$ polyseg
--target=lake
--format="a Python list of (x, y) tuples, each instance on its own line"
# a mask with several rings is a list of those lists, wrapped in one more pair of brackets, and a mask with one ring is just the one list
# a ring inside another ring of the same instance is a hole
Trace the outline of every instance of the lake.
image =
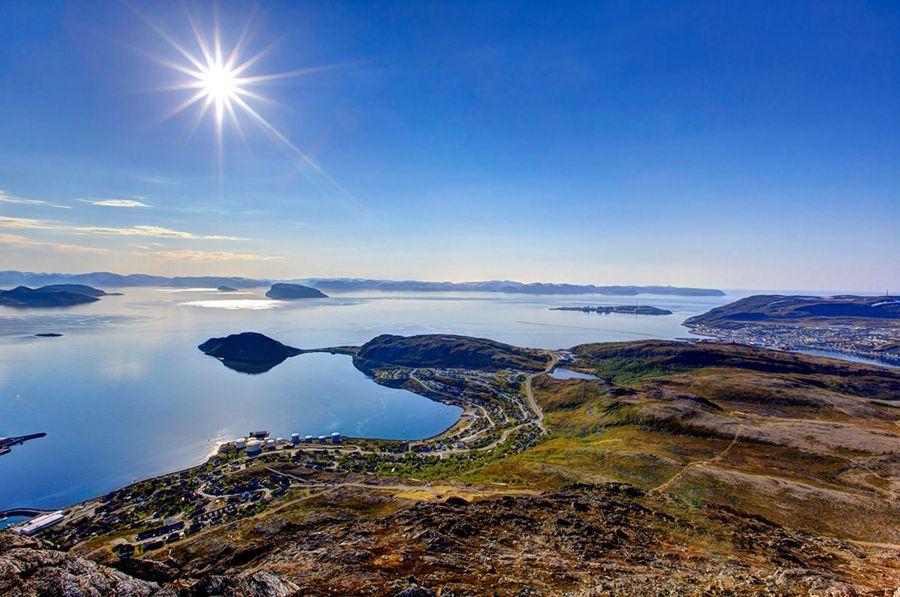
[[(434, 435), (455, 422), (460, 410), (405, 391), (378, 386), (354, 368), (348, 356), (321, 354), (299, 355), (258, 376), (232, 371), (195, 348), (207, 338), (254, 330), (298, 348), (361, 344), (380, 334), (450, 333), (486, 337), (520, 346), (562, 348), (587, 342), (691, 336), (680, 323), (688, 317), (743, 296), (711, 297), (640, 296), (640, 303), (672, 310), (673, 316), (602, 315), (549, 310), (553, 305), (634, 304), (634, 297), (586, 296), (536, 296), (487, 293), (368, 293), (337, 295), (331, 298), (284, 303), (265, 299), (265, 288), (226, 294), (210, 289), (125, 288), (123, 296), (109, 296), (96, 303), (58, 310), (19, 310), (0, 307), (0, 437), (46, 431), (47, 437), (29, 442), (0, 457), (0, 510), (16, 506), (59, 507), (107, 492), (133, 481), (196, 464), (214, 449), (217, 441), (239, 437), (254, 429), (266, 429), (276, 436), (340, 433), (353, 436), (411, 439)], [(63, 332), (59, 338), (35, 338), (41, 332)]]

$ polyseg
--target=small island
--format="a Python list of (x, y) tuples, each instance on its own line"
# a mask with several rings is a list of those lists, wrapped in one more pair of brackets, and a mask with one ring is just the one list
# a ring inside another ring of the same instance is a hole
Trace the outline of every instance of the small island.
[(567, 306), (550, 308), (550, 310), (559, 311), (575, 311), (587, 313), (598, 313), (603, 314), (616, 313), (620, 313), (640, 315), (672, 315), (672, 311), (651, 306), (623, 305), (617, 305), (613, 306)]
[(260, 333), (252, 332), (245, 332), (220, 338), (212, 338), (199, 345), (198, 349), (204, 353), (220, 360), (225, 366), (242, 373), (255, 374), (266, 372), (290, 357), (300, 354), (301, 350), (281, 343)]
[(0, 291), (0, 306), (5, 306), (19, 308), (35, 308), (66, 307), (99, 301), (99, 297), (108, 295), (104, 291), (89, 286), (64, 284), (46, 286), (35, 289), (24, 286), (19, 286), (9, 291)]
[(290, 300), (314, 298), (328, 298), (328, 296), (320, 291), (314, 288), (297, 284), (281, 283), (276, 283), (271, 286), (270, 290), (266, 292), (266, 297), (277, 300)]

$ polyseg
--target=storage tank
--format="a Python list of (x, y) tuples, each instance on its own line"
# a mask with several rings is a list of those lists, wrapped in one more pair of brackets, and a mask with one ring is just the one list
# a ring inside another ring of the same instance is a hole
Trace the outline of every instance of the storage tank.
[(270, 450), (274, 450), (275, 448), (275, 440), (273, 439), (268, 439), (266, 442), (266, 449)]
[(305, 443), (312, 443), (314, 438), (313, 437), (312, 435), (306, 435), (304, 439)]
[(234, 442), (234, 445), (236, 449), (241, 450), (246, 448), (247, 442), (245, 438), (240, 438)]
[(295, 445), (300, 443), (300, 435), (297, 433), (293, 433), (291, 436), (291, 443)]
[(326, 443), (327, 440), (326, 436), (322, 435), (321, 435), (319, 436), (318, 437), (318, 441), (321, 445), (322, 444)]
[(252, 440), (246, 443), (246, 453), (249, 455), (253, 455), (261, 453), (261, 442), (256, 440)]
[(338, 444), (336, 443), (341, 443), (341, 434), (338, 432), (333, 432), (331, 435), (331, 439), (333, 443)]

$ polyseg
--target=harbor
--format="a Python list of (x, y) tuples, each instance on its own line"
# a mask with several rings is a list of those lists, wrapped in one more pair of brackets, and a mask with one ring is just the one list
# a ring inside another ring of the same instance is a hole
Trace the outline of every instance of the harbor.
[(214, 452), (200, 465), (141, 481), (60, 510), (43, 513), (11, 528), (23, 534), (37, 534), (63, 548), (104, 545), (119, 557), (130, 557), (158, 550), (213, 527), (260, 513), (274, 500), (348, 485), (377, 488), (383, 486), (386, 478), (414, 479), (402, 486), (404, 491), (418, 491), (429, 484), (421, 479), (491, 461), (503, 454), (518, 453), (534, 445), (544, 433), (541, 414), (531, 398), (530, 382), (534, 376), (549, 372), (568, 355), (551, 352), (544, 372), (494, 372), (440, 368), (383, 368), (374, 373), (376, 384), (407, 384), (429, 400), (459, 407), (463, 412), (452, 425), (436, 435), (414, 440), (351, 437), (337, 431), (315, 434), (292, 433), (273, 437), (269, 430), (258, 428), (232, 440), (219, 442)]

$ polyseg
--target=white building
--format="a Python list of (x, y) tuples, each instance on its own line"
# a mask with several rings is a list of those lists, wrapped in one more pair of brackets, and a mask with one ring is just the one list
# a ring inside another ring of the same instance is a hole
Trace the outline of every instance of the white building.
[(64, 511), (57, 511), (51, 513), (40, 515), (30, 519), (16, 528), (19, 533), (24, 535), (31, 536), (41, 531), (62, 521), (65, 513)]

